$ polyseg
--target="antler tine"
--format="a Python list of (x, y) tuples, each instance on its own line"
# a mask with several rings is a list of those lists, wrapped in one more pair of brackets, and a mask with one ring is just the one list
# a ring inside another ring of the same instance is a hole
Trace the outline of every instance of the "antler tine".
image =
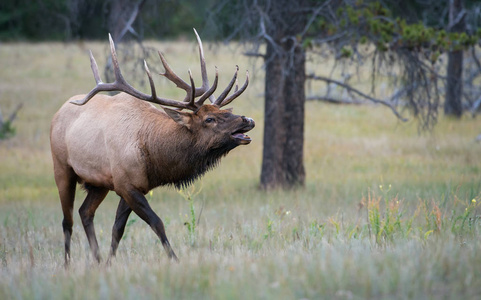
[[(91, 50), (89, 50), (90, 61), (91, 63), (91, 67), (97, 86), (103, 83), (100, 77), (99, 73), (98, 66)], [(82, 105), (89, 101), (98, 91), (97, 91), (95, 87), (93, 90), (86, 95), (83, 99), (69, 101), (72, 103), (78, 105)]]
[(90, 61), (91, 63), (91, 68), (93, 72), (94, 77), (96, 82), (96, 84), (102, 83), (102, 81), (99, 74), (98, 66), (91, 50), (89, 50)]
[(157, 98), (156, 93), (156, 91), (153, 79), (152, 78), (150, 71), (147, 64), (146, 60), (144, 60), (144, 67), (146, 72), (149, 79), (149, 81), (151, 89), (152, 98)]
[[(189, 104), (188, 105), (195, 109), (196, 108), (195, 101), (195, 94), (196, 93), (192, 92), (190, 94)], [(191, 86), (191, 91), (195, 91), (195, 86), (194, 81), (193, 79), (191, 70), (189, 68), (188, 72), (190, 80)]]
[(243, 86), (238, 90), (237, 90), (231, 95), (221, 102), (220, 107), (226, 106), (243, 93), (246, 89), (248, 85), (249, 81), (249, 74), (247, 70), (246, 73), (246, 80)]
[(235, 88), (234, 87), (234, 92), (235, 94), (238, 90), (238, 79), (236, 79)]
[(206, 64), (204, 54), (203, 45), (199, 35), (198, 34), (195, 28), (193, 28), (194, 32), (195, 33), (199, 48), (199, 53), (201, 70), (202, 82), (202, 86), (199, 88), (195, 89), (195, 96), (199, 96), (206, 92), (209, 88), (209, 82), (206, 68)]
[(211, 97), (215, 90), (216, 90), (218, 82), (218, 70), (216, 66), (215, 71), (216, 69), (216, 74), (214, 82), (211, 88), (206, 92), (202, 95), (196, 103), (196, 106), (200, 107), (204, 103), (206, 99)]
[(112, 62), (114, 66), (114, 74), (116, 79), (116, 83), (118, 81), (124, 82), (123, 77), (121, 73), (118, 61), (114, 42), (109, 32), (109, 39), (111, 52)]
[(163, 65), (165, 72), (163, 73), (158, 73), (161, 75), (165, 77), (174, 83), (175, 83), (178, 88), (182, 89), (186, 92), (186, 96), (182, 102), (186, 102), (190, 101), (191, 95), (196, 93), (193, 93), (190, 85), (181, 78), (173, 71), (160, 51), (158, 51), (159, 56)]
[(69, 102), (78, 105), (82, 105), (86, 103), (96, 94), (101, 91), (112, 91), (116, 90), (118, 81), (124, 81), (122, 76), (120, 70), (115, 49), (114, 43), (109, 32), (109, 39), (111, 51), (112, 61), (114, 65), (114, 71), (116, 79), (114, 83), (103, 83), (100, 77), (99, 73), (98, 66), (91, 50), (89, 50), (89, 54), (91, 63), (91, 67), (97, 86), (89, 92), (83, 99), (79, 100), (73, 100)]
[(160, 51), (158, 51), (159, 56), (163, 65), (165, 72), (160, 74), (176, 84), (177, 87), (186, 91), (189, 91), (190, 87), (188, 83), (187, 83), (181, 78), (171, 69), (169, 65)]
[(228, 85), (218, 98), (215, 100), (214, 104), (220, 106), (223, 101), (231, 90), (233, 86), (237, 79), (237, 76), (239, 68), (236, 64), (236, 70), (232, 79)]

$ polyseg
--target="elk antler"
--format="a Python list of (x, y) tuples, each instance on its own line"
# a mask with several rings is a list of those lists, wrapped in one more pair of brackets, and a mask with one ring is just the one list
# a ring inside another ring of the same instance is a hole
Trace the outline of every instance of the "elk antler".
[[(246, 81), (243, 86), (240, 90), (238, 90), (237, 79), (238, 66), (236, 66), (236, 71), (233, 78), (230, 83), (217, 99), (211, 93), (208, 97), (211, 103), (215, 104), (221, 107), (226, 105), (232, 102), (236, 98), (244, 92), (248, 85), (249, 74), (246, 71)], [(205, 59), (204, 56), (202, 42), (197, 32), (194, 27), (194, 31), (199, 47), (199, 52), (201, 65), (201, 69), (203, 84), (201, 89), (205, 89), (209, 84), (206, 69)], [(228, 94), (232, 88), (234, 81), (236, 84), (236, 88), (234, 93), (226, 99), (225, 98)], [(202, 105), (206, 98), (202, 97), (195, 103)], [(217, 76), (215, 80), (215, 86), (217, 82)], [(205, 93), (205, 90), (201, 91)], [(197, 95), (197, 89), (196, 92)]]
[[(248, 85), (249, 81), (249, 74), (247, 70), (246, 73), (246, 80), (244, 84), (241, 88), (242, 89), (238, 89), (237, 73), (240, 67), (236, 66), (236, 71), (231, 81), (224, 91), (221, 94), (215, 101), (214, 104), (215, 104), (221, 107), (229, 104), (230, 103), (241, 94), (244, 92)], [(236, 87), (234, 93), (230, 96), (226, 98), (226, 97), (232, 88), (234, 82), (236, 83)]]
[[(77, 105), (82, 105), (88, 102), (93, 96), (102, 91), (122, 91), (135, 97), (142, 100), (162, 105), (184, 109), (195, 110), (202, 106), (208, 97), (212, 103), (221, 107), (227, 105), (240, 95), (246, 88), (248, 84), (248, 71), (246, 74), (247, 78), (243, 87), (239, 91), (237, 85), (234, 93), (230, 96), (226, 98), (237, 78), (238, 67), (236, 65), (236, 71), (233, 78), (227, 87), (216, 100), (213, 94), (218, 84), (218, 71), (216, 66), (216, 75), (213, 85), (209, 88), (209, 83), (207, 74), (202, 42), (196, 30), (194, 30), (199, 46), (199, 52), (201, 68), (202, 84), (200, 88), (195, 88), (194, 82), (189, 69), (190, 85), (178, 76), (170, 67), (160, 51), (158, 52), (165, 72), (160, 74), (176, 84), (176, 86), (186, 91), (186, 96), (183, 101), (179, 101), (163, 98), (157, 96), (155, 86), (149, 69), (144, 59), (144, 67), (150, 83), (151, 91), (151, 95), (140, 92), (127, 83), (122, 74), (119, 65), (113, 40), (109, 34), (110, 45), (112, 60), (114, 68), (115, 81), (111, 83), (103, 83), (99, 74), (98, 66), (91, 51), (89, 52), (90, 56), (91, 66), (96, 83), (96, 87), (91, 90), (83, 99), (69, 101)], [(200, 97), (196, 102), (195, 97)]]

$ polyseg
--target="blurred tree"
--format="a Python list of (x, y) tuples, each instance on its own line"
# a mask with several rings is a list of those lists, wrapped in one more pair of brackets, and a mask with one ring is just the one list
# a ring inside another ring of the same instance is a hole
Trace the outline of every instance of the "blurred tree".
[(105, 39), (107, 32), (111, 31), (114, 37), (120, 33), (136, 8), (142, 6), (140, 13), (131, 27), (137, 29), (137, 34), (142, 37), (154, 38), (177, 37), (184, 34), (191, 34), (192, 27), (201, 28), (207, 13), (206, 8), (212, 4), (213, 0), (130, 0), (38, 0), (34, 1), (28, 0), (2, 0), (0, 4), (0, 40), (16, 40), (20, 39), (39, 40)]
[(232, 38), (238, 36), (243, 39), (253, 41), (257, 51), (262, 43), (266, 43), (265, 54), (254, 53), (264, 58), (266, 74), (265, 79), (265, 114), (261, 187), (267, 189), (279, 187), (292, 187), (303, 185), (305, 180), (305, 172), (303, 162), (304, 128), (305, 76), (306, 49), (302, 43), (302, 35), (308, 25), (313, 1), (307, 0), (293, 1), (285, 0), (275, 1), (221, 1), (213, 12), (214, 25)]
[(70, 21), (66, 16), (67, 8), (64, 1), (55, 0), (47, 1), (12, 0), (4, 0), (0, 2), (0, 39), (32, 39), (57, 38), (61, 35), (69, 35)]
[[(447, 32), (440, 26), (434, 27), (430, 26), (439, 15), (418, 9), (428, 2), (432, 4), (431, 0), (396, 1), (392, 0), (377, 1), (363, 0), (309, 0), (299, 1), (245, 0), (229, 1), (219, 0), (214, 7), (212, 22), (226, 39), (238, 38), (253, 46), (248, 54), (263, 57), (266, 69), (265, 84), (265, 118), (263, 159), (261, 177), (261, 187), (268, 189), (278, 187), (291, 187), (303, 184), (305, 177), (302, 154), (303, 150), (304, 88), (306, 80), (319, 80), (346, 90), (349, 95), (389, 107), (398, 118), (403, 119), (394, 106), (400, 103), (406, 104), (424, 127), (429, 128), (435, 124), (440, 104), (440, 82), (448, 81), (439, 59), (442, 53), (467, 49), (476, 45), (480, 37), (481, 32), (472, 32), (463, 34)], [(371, 94), (361, 91), (349, 84), (349, 74), (340, 80), (314, 74), (305, 74), (306, 51), (316, 56), (327, 57), (334, 55), (336, 62), (335, 67), (350, 64), (361, 65), (370, 60), (372, 67), (372, 85)], [(397, 90), (388, 100), (377, 99), (374, 95), (376, 76), (386, 69)], [(327, 94), (308, 98), (332, 101), (338, 101)]]
[(260, 18), (261, 34), (267, 43), (265, 58), (266, 69), (265, 92), (265, 119), (261, 181), (261, 187), (267, 188), (295, 186), (304, 184), (305, 176), (303, 161), (304, 128), (305, 76), (305, 69), (306, 55), (305, 50), (299, 42), (296, 36), (302, 33), (308, 21), (308, 15), (301, 11), (308, 4), (307, 0), (292, 1), (288, 0), (277, 0), (271, 7), (257, 7), (260, 11)]
[[(463, 80), (463, 49), (456, 49), (448, 53), (447, 79), (446, 90), (446, 94), (444, 106), (444, 113), (447, 115), (451, 115), (460, 118), (463, 112), (462, 102)], [(455, 33), (462, 33), (466, 31), (466, 26), (465, 22), (466, 12), (464, 9), (464, 4), (462, 0), (449, 0), (449, 18), (448, 31)]]
[(439, 78), (444, 85), (444, 114), (459, 117), (467, 110), (471, 110), (474, 114), (481, 106), (481, 90), (474, 81), (481, 74), (481, 67), (475, 45), (468, 37), (476, 36), (479, 41), (479, 30), (481, 19), (481, 3), (477, 0), (448, 0), (444, 1), (432, 0), (411, 0), (401, 2), (389, 1), (392, 11), (411, 22), (421, 22), (425, 25), (440, 30), (445, 30), (446, 35), (450, 35), (452, 44), (448, 51), (447, 65), (440, 69), (447, 75)]

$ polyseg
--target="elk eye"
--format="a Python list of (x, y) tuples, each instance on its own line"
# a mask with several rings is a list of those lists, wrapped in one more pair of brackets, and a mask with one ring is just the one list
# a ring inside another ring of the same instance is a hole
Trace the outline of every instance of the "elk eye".
[(209, 123), (214, 122), (214, 118), (208, 117), (210, 118), (205, 119), (205, 123)]

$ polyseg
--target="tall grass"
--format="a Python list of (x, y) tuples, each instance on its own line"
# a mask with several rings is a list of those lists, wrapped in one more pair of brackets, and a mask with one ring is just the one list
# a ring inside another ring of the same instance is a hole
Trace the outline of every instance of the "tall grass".
[[(312, 102), (306, 104), (305, 158), (307, 181), (304, 189), (267, 192), (258, 189), (263, 133), (262, 71), (259, 62), (247, 61), (234, 46), (206, 45), (207, 66), (217, 65), (220, 73), (220, 86), (227, 84), (235, 64), (250, 70), (253, 80), (245, 95), (234, 103), (235, 112), (254, 118), (258, 125), (251, 134), (253, 141), (249, 146), (237, 148), (190, 190), (180, 192), (170, 188), (158, 188), (148, 197), (152, 207), (164, 221), (169, 239), (180, 260), (178, 264), (169, 261), (152, 230), (134, 214), (130, 218), (116, 258), (110, 266), (96, 264), (91, 256), (79, 217), (76, 213), (72, 246), (72, 265), (67, 271), (63, 267), (63, 236), (61, 226), (62, 215), (53, 178), (48, 139), (50, 119), (67, 97), (90, 90), (94, 83), (85, 49), (92, 48), (101, 66), (106, 43), (50, 44), (17, 44), (0, 45), (0, 106), (6, 111), (13, 109), (19, 101), (25, 103), (16, 121), (16, 136), (0, 143), (0, 299), (46, 298), (55, 299), (111, 298), (116, 299), (192, 298), (371, 299), (478, 299), (481, 291), (479, 204), (481, 200), (481, 145), (474, 140), (481, 129), (480, 119), (467, 117), (459, 121), (442, 118), (433, 133), (418, 134), (416, 122), (400, 123), (384, 108), (375, 106), (347, 107)], [(192, 42), (151, 42), (156, 47), (163, 50), (171, 66), (182, 76), (190, 67), (198, 78), (196, 49)], [(118, 197), (111, 193), (98, 209), (95, 222), (101, 253), (106, 259)], [(181, 92), (157, 77), (158, 92), (170, 98), (182, 98)], [(77, 193), (76, 208), (80, 206), (85, 194), (80, 189)], [(307, 68), (328, 69), (325, 65), (312, 64)], [(158, 63), (149, 60), (149, 67)]]

